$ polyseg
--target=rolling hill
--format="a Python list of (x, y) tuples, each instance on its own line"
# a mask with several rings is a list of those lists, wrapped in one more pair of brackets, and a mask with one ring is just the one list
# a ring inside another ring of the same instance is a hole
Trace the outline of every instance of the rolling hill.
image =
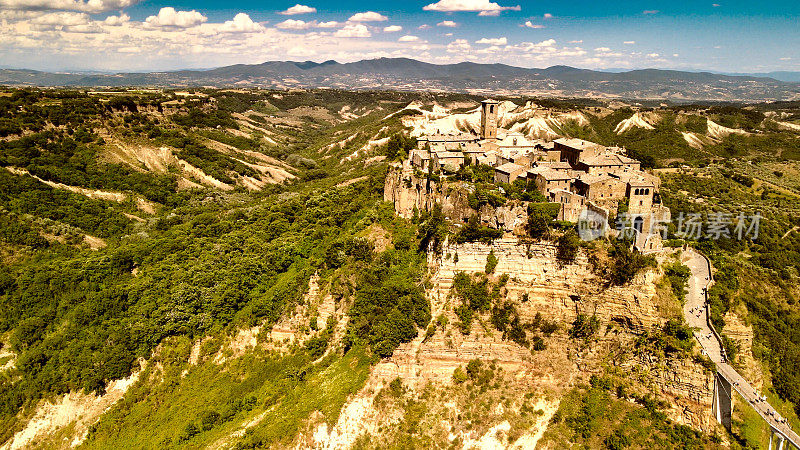
[(332, 88), (366, 90), (379, 89), (414, 91), (443, 91), (494, 94), (526, 94), (577, 97), (657, 99), (685, 102), (704, 100), (717, 101), (780, 101), (800, 99), (800, 83), (787, 82), (763, 76), (733, 75), (653, 69), (646, 69), (612, 73), (562, 66), (554, 66), (542, 69), (516, 67), (503, 64), (484, 64), (468, 62), (440, 65), (404, 58), (381, 58), (341, 64), (335, 61), (315, 62), (272, 61), (252, 65), (240, 64), (205, 70), (184, 70), (165, 72), (100, 74), (54, 73), (13, 69), (0, 69), (0, 84), (14, 86), (55, 86), (88, 87), (148, 86), (167, 87), (202, 86), (239, 86), (277, 88)]

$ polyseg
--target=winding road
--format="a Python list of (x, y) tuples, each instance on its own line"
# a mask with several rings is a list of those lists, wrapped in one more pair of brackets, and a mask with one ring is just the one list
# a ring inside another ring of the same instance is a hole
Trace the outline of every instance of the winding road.
[(800, 436), (791, 429), (788, 423), (784, 422), (781, 416), (761, 396), (727, 361), (718, 338), (710, 327), (707, 318), (706, 290), (713, 282), (710, 272), (710, 263), (705, 256), (690, 248), (682, 253), (681, 261), (691, 269), (691, 275), (688, 281), (688, 291), (684, 308), (684, 315), (689, 326), (695, 329), (695, 337), (699, 342), (704, 353), (708, 355), (715, 364), (719, 375), (726, 379), (745, 401), (749, 403), (770, 426), (798, 449), (800, 449)]

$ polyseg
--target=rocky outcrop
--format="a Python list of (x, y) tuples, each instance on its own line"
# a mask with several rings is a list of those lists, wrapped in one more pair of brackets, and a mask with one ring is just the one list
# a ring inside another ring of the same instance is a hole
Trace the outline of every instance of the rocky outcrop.
[(637, 374), (640, 381), (656, 392), (660, 392), (663, 400), (668, 400), (667, 417), (677, 423), (687, 425), (706, 432), (716, 429), (718, 425), (712, 413), (712, 409), (714, 390), (714, 375), (702, 366), (689, 359), (668, 358), (664, 360), (643, 356), (635, 362), (635, 366), (631, 365), (628, 369), (632, 374)]
[(384, 200), (393, 203), (395, 207), (395, 211), (400, 217), (411, 218), (415, 211), (430, 211), (437, 202), (441, 206), (444, 216), (454, 223), (464, 223), (477, 214), (483, 224), (498, 229), (519, 234), (524, 234), (524, 226), (527, 221), (527, 212), (526, 205), (522, 202), (511, 202), (498, 208), (487, 204), (476, 211), (470, 207), (468, 197), (473, 188), (469, 183), (457, 182), (450, 182), (443, 184), (418, 176), (407, 160), (400, 165), (391, 166), (386, 178), (384, 189)]
[(507, 298), (518, 302), (520, 313), (531, 318), (537, 313), (548, 319), (570, 324), (579, 313), (596, 316), (604, 323), (616, 323), (638, 333), (662, 325), (665, 319), (656, 302), (652, 301), (656, 293), (655, 282), (658, 274), (652, 271), (642, 273), (626, 286), (607, 287), (605, 282), (592, 272), (587, 256), (580, 254), (574, 263), (566, 264), (559, 262), (556, 257), (556, 246), (548, 242), (521, 244), (514, 237), (498, 239), (491, 244), (469, 243), (458, 245), (446, 245), (442, 257), (430, 263), (436, 269), (434, 293), (442, 300), (449, 293), (453, 277), (457, 272), (471, 273), (484, 271), (489, 252), (493, 252), (498, 261), (495, 274), (507, 273), (510, 277), (507, 287)]

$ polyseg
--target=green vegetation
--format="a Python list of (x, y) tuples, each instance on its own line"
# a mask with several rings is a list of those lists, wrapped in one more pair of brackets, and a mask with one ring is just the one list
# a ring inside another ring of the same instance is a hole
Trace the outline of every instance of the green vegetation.
[(671, 319), (665, 323), (661, 329), (654, 330), (651, 332), (646, 332), (637, 338), (636, 343), (637, 350), (657, 355), (661, 357), (670, 356), (686, 356), (690, 355), (695, 344), (692, 331), (686, 324), (681, 321)]
[(495, 239), (502, 237), (502, 231), (500, 230), (480, 225), (479, 220), (477, 215), (473, 215), (468, 221), (466, 225), (460, 229), (453, 237), (453, 239), (456, 243), (461, 244), (467, 242), (480, 242), (488, 244), (492, 242)]
[(581, 386), (574, 389), (566, 395), (552, 419), (539, 444), (560, 447), (569, 442), (588, 448), (620, 449), (629, 448), (671, 448), (694, 449), (723, 448), (718, 437), (704, 435), (685, 425), (679, 425), (670, 421), (662, 410), (666, 405), (647, 395), (626, 394), (625, 384), (606, 377), (592, 376), (590, 386)]
[(577, 256), (581, 243), (576, 231), (570, 230), (558, 238), (557, 243), (557, 253), (556, 255), (559, 260), (566, 263), (570, 263), (574, 262)]
[(528, 216), (526, 228), (530, 236), (535, 239), (541, 239), (546, 237), (554, 223), (560, 209), (560, 205), (556, 203), (529, 203), (528, 208)]
[(682, 304), (685, 300), (685, 297), (687, 293), (687, 283), (691, 273), (689, 268), (679, 262), (675, 262), (664, 267), (664, 271), (665, 275), (669, 281), (675, 295)]

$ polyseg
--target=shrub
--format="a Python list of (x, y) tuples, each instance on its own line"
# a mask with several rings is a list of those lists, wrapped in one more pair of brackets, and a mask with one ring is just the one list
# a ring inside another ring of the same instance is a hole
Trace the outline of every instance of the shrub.
[(559, 237), (557, 244), (557, 258), (564, 262), (570, 263), (574, 262), (577, 256), (580, 245), (580, 239), (574, 231), (571, 230)]
[(458, 366), (454, 371), (452, 376), (453, 382), (457, 384), (461, 384), (468, 380), (469, 378), (465, 371), (464, 370), (461, 366)]
[(576, 339), (582, 339), (587, 340), (596, 334), (600, 325), (599, 321), (596, 316), (587, 317), (585, 314), (578, 314), (569, 332), (569, 337)]
[(499, 261), (498, 260), (493, 251), (492, 249), (487, 257), (487, 261), (485, 265), (485, 273), (488, 274), (492, 274), (494, 271)]

